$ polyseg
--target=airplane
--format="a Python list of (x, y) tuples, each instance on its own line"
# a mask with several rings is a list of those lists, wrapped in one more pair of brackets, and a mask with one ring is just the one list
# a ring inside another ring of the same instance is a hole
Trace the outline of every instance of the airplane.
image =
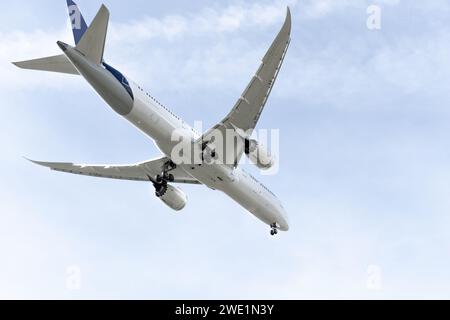
[[(55, 171), (94, 177), (147, 182), (153, 184), (156, 197), (174, 211), (181, 211), (187, 205), (187, 196), (182, 190), (174, 185), (182, 184), (204, 185), (209, 188), (223, 192), (264, 223), (270, 227), (270, 233), (273, 237), (279, 231), (289, 231), (288, 215), (281, 202), (269, 189), (238, 165), (244, 154), (260, 169), (267, 169), (273, 166), (275, 160), (264, 147), (250, 136), (256, 127), (279, 73), (288, 50), (291, 39), (291, 14), (288, 6), (285, 22), (263, 59), (260, 67), (230, 113), (219, 123), (202, 135), (145, 91), (142, 87), (103, 60), (110, 14), (106, 6), (102, 5), (89, 27), (74, 0), (66, 0), (72, 25), (75, 47), (58, 40), (57, 44), (62, 51), (61, 55), (12, 63), (18, 67), (24, 69), (54, 72), (82, 76), (113, 110), (131, 123), (153, 141), (163, 154), (157, 159), (129, 165), (90, 165), (67, 163), (44, 162), (31, 160), (35, 164), (49, 168)], [(173, 134), (178, 129), (184, 141), (188, 141), (191, 147), (200, 153), (201, 161), (175, 161), (173, 151), (179, 141), (174, 141)], [(230, 131), (235, 134), (233, 152), (221, 149), (214, 137), (217, 132), (223, 134)], [(231, 154), (232, 162), (211, 162), (219, 151)]]

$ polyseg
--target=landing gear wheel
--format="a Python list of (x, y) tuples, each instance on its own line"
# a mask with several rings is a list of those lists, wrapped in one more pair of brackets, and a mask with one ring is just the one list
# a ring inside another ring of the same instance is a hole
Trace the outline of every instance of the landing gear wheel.
[(162, 176), (162, 180), (164, 180), (168, 182), (173, 182), (175, 179), (173, 174), (165, 173)]
[(165, 192), (167, 189), (167, 184), (168, 182), (172, 182), (176, 181), (174, 175), (169, 173), (171, 171), (175, 169), (176, 169), (176, 165), (172, 162), (169, 162), (164, 165), (162, 173), (157, 175), (155, 179), (153, 179), (149, 176), (150, 181), (152, 181), (155, 186), (155, 188), (159, 189), (159, 191), (157, 191), (157, 196), (160, 197), (165, 194)]
[(275, 223), (271, 225), (270, 224), (271, 229), (271, 233), (270, 231), (271, 236), (274, 236), (278, 234), (278, 228), (276, 223)]

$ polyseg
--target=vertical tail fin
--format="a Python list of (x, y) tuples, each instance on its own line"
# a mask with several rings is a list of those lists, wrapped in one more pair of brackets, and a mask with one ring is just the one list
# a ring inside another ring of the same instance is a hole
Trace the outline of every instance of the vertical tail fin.
[[(86, 58), (97, 64), (102, 64), (109, 19), (109, 11), (103, 4), (102, 6), (91, 24), (88, 28), (86, 23), (76, 3), (72, 0), (67, 0), (70, 18), (72, 22), (72, 28), (77, 50), (86, 56)], [(14, 62), (15, 66), (25, 69), (37, 70), (71, 74), (78, 75), (79, 73), (65, 55), (61, 55), (19, 62)]]
[(67, 0), (67, 4), (69, 13), (69, 15), (72, 25), (73, 34), (76, 46), (78, 44), (88, 28), (84, 18), (76, 3), (72, 0)]

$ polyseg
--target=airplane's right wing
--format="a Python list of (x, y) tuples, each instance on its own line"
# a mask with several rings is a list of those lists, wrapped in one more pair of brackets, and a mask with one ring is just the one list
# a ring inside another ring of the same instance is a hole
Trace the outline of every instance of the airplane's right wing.
[(260, 67), (230, 113), (221, 123), (229, 122), (235, 127), (244, 131), (253, 130), (257, 124), (274, 85), (282, 65), (290, 43), (291, 25), (291, 14), (288, 7), (286, 18), (282, 28), (264, 57)]
[[(280, 31), (267, 52), (263, 59), (260, 67), (239, 99), (234, 107), (225, 119), (204, 134), (198, 141), (204, 148), (209, 145), (217, 131), (221, 132), (223, 137), (226, 137), (226, 130), (235, 130), (241, 138), (244, 132), (246, 138), (250, 137), (258, 122), (266, 104), (281, 68), (290, 43), (291, 27), (291, 14), (288, 7), (285, 21)], [(236, 147), (240, 150), (235, 150), (233, 167), (237, 165), (244, 152), (244, 144), (242, 140), (239, 146)], [(229, 158), (225, 153), (225, 158)]]
[[(164, 165), (171, 160), (167, 158), (161, 158), (153, 160), (131, 165), (79, 165), (70, 163), (43, 162), (30, 160), (31, 162), (51, 169), (51, 170), (68, 173), (93, 177), (137, 181), (150, 181), (150, 177), (154, 178), (163, 171)], [(187, 174), (180, 168), (176, 168), (170, 172), (175, 178), (174, 183), (191, 184), (201, 184), (201, 183)]]

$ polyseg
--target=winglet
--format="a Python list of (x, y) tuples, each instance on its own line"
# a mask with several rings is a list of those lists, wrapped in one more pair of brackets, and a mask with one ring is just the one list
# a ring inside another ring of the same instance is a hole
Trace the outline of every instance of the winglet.
[(287, 12), (286, 21), (285, 23), (289, 26), (289, 34), (291, 33), (292, 19), (291, 11), (289, 5), (287, 8)]
[(50, 163), (38, 161), (30, 159), (26, 157), (22, 157), (26, 160), (36, 165), (37, 165), (49, 168), (51, 169), (52, 168)]
[(268, 51), (263, 59), (263, 61), (268, 61), (276, 49), (280, 44), (284, 44), (285, 42), (289, 42), (290, 40), (292, 25), (292, 21), (291, 12), (289, 7), (287, 7), (287, 11), (285, 21), (280, 31), (269, 50)]

